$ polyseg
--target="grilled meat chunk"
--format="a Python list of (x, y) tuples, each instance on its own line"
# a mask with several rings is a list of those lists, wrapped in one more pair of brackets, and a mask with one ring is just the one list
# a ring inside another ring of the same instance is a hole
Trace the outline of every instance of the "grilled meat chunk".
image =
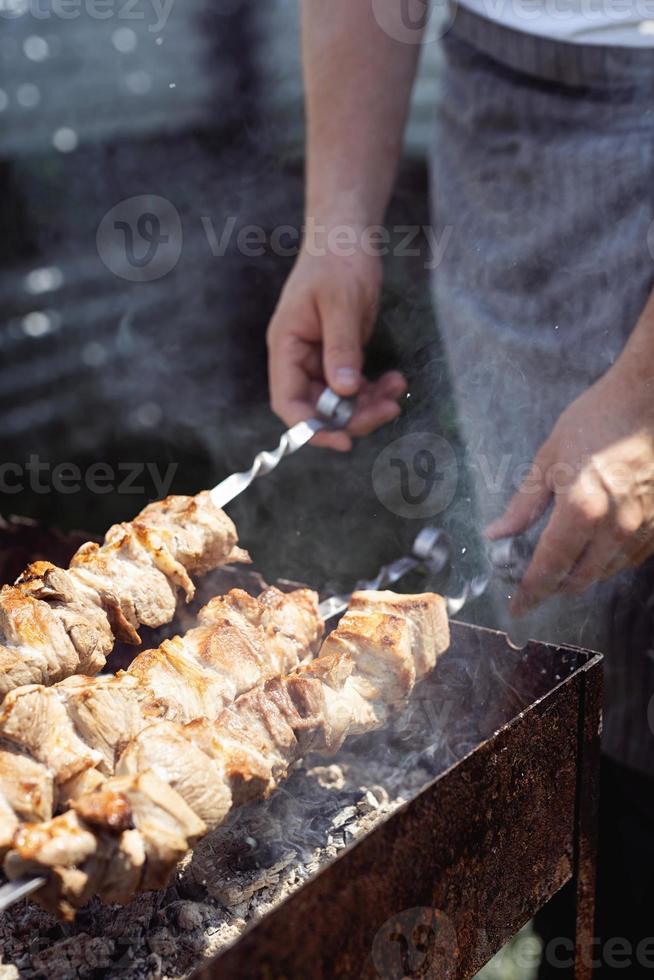
[(84, 770), (99, 765), (102, 761), (101, 753), (89, 747), (78, 735), (57, 689), (30, 685), (8, 693), (0, 710), (0, 734), (21, 748), (35, 759), (48, 767), (57, 783), (63, 783)]
[[(151, 772), (116, 777), (93, 794), (73, 805), (76, 816), (84, 821), (85, 826), (94, 828), (100, 841), (110, 833), (123, 833), (129, 821), (141, 836), (145, 858), (142, 884), (144, 888), (155, 888), (164, 883), (173, 867), (188, 849), (188, 842), (196, 840), (206, 832), (206, 826), (175, 791)], [(34, 844), (35, 828), (30, 828), (16, 834), (19, 850), (24, 853)], [(95, 881), (95, 887), (103, 883)]]
[(411, 651), (419, 676), (434, 668), (434, 651), (445, 649), (449, 646), (449, 625), (443, 599), (435, 603), (433, 594), (402, 595), (387, 591), (358, 591), (352, 595), (345, 618), (347, 623), (350, 616), (359, 613), (367, 615), (375, 610), (383, 615), (396, 615), (405, 619), (411, 627)]
[(52, 775), (46, 767), (8, 741), (0, 740), (0, 792), (6, 801), (20, 820), (30, 822), (42, 821), (51, 817), (53, 813), (54, 793), (54, 783)]
[(234, 524), (226, 514), (212, 502), (210, 493), (205, 491), (193, 496), (171, 496), (147, 506), (131, 524), (139, 531), (154, 532), (173, 559), (183, 566), (189, 574), (203, 574), (224, 563), (249, 561), (248, 553), (237, 547), (238, 540)]
[(181, 726), (165, 721), (148, 727), (133, 740), (121, 756), (116, 771), (118, 775), (133, 775), (149, 770), (174, 789), (209, 829), (220, 825), (231, 808), (232, 800), (221, 759), (208, 757), (194, 742), (187, 731)]
[(70, 720), (80, 738), (100, 754), (101, 758), (97, 765), (100, 771), (108, 775), (114, 772), (116, 753), (147, 725), (164, 716), (166, 707), (156, 699), (151, 690), (138, 684), (137, 678), (123, 671), (117, 675), (104, 675), (94, 678), (77, 675), (58, 684), (53, 689), (61, 699)]
[(0, 792), (0, 856), (4, 855), (11, 846), (19, 824), (18, 819), (11, 805), (2, 792)]
[(71, 559), (70, 573), (98, 594), (107, 613), (112, 630), (117, 639), (137, 645), (141, 642), (137, 630), (140, 624), (156, 627), (170, 621), (174, 616), (177, 592), (175, 583), (170, 581), (154, 564), (148, 552), (137, 546), (135, 535), (125, 532), (111, 534), (112, 528), (103, 547), (93, 543), (84, 544)]
[(0, 635), (3, 645), (0, 660), (0, 686), (3, 694), (19, 685), (39, 681), (44, 674), (56, 681), (75, 671), (79, 661), (74, 647), (60, 620), (45, 602), (41, 602), (24, 593), (18, 586), (3, 586), (0, 590)]
[(308, 589), (296, 590), (290, 594), (293, 598), (291, 602), (289, 594), (272, 587), (264, 591), (258, 598), (265, 608), (262, 619), (262, 624), (270, 643), (276, 647), (279, 658), (279, 673), (286, 673), (294, 669), (298, 662), (307, 656), (307, 647), (311, 656), (317, 652), (323, 635), (323, 625), (317, 615), (315, 593)]
[(96, 592), (86, 587), (71, 574), (45, 561), (38, 561), (29, 565), (16, 582), (16, 586), (25, 594), (37, 600), (44, 600), (61, 623), (72, 643), (78, 656), (77, 672), (93, 674), (102, 668), (113, 645), (113, 637), (107, 615)]
[[(44, 900), (66, 920), (73, 919), (75, 909), (86, 903), (98, 890), (107, 901), (126, 900), (136, 889), (160, 887), (174, 866), (194, 841), (206, 831), (205, 825), (173, 790), (151, 773), (143, 773), (133, 777), (116, 777), (111, 788), (101, 789), (66, 813), (41, 824), (25, 825), (15, 832), (12, 851), (7, 855), (5, 866), (10, 877), (20, 868), (29, 874), (47, 874), (48, 882), (43, 891)], [(123, 829), (129, 819), (134, 828)], [(121, 814), (121, 821), (116, 824), (116, 812)]]
[(77, 551), (67, 572), (45, 561), (31, 564), (14, 585), (0, 589), (0, 699), (17, 686), (35, 683), (51, 684), (76, 673), (96, 674), (104, 665), (115, 638), (139, 645), (139, 625), (159, 627), (173, 618), (180, 589), (189, 601), (195, 590), (190, 574), (205, 572), (229, 561), (248, 561), (247, 553), (238, 548), (236, 530), (230, 519), (213, 504), (209, 492), (193, 497), (172, 497), (149, 505), (133, 522), (116, 525), (109, 530), (102, 545), (87, 543)]
[(107, 863), (102, 880), (99, 887), (99, 894), (102, 900), (108, 903), (127, 903), (139, 889), (146, 860), (146, 854), (144, 838), (137, 829), (124, 830), (120, 835), (111, 856), (111, 860)]

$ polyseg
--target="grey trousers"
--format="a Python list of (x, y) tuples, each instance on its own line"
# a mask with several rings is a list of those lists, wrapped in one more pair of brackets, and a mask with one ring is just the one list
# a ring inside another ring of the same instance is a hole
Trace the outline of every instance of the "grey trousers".
[[(502, 28), (461, 7), (445, 39), (432, 166), (433, 221), (440, 236), (449, 228), (449, 241), (434, 277), (435, 306), (456, 396), (458, 417), (476, 493), (478, 529), (500, 514), (563, 409), (608, 369), (620, 353), (654, 285), (654, 233), (649, 229), (654, 217), (654, 51), (581, 46), (532, 37)], [(605, 751), (620, 762), (654, 774), (654, 683), (653, 570), (650, 562), (634, 574), (626, 573), (577, 600), (558, 598), (542, 606), (518, 631), (533, 638), (599, 649), (606, 655)], [(485, 624), (515, 631), (506, 611), (506, 588), (494, 586)]]

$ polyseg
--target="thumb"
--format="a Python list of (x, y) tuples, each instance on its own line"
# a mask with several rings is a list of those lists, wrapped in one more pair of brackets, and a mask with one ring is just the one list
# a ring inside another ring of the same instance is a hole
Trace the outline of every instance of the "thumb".
[(325, 378), (330, 387), (340, 396), (350, 396), (356, 394), (360, 388), (363, 357), (360, 326), (355, 312), (332, 305), (325, 315), (323, 323), (323, 366)]
[(552, 492), (547, 482), (547, 456), (542, 448), (533, 463), (530, 472), (510, 501), (502, 515), (485, 528), (485, 536), (491, 540), (495, 540), (520, 534), (532, 525), (544, 513), (552, 496)]

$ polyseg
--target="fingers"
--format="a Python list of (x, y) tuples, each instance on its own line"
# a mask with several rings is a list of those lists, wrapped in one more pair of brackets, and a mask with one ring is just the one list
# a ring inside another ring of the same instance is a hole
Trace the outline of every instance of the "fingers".
[(628, 564), (635, 567), (638, 566), (654, 555), (654, 534), (651, 528), (642, 528), (637, 534), (633, 546), (628, 555)]
[(642, 507), (633, 498), (613, 503), (603, 484), (595, 478), (589, 483), (587, 476), (582, 493), (579, 483), (567, 494), (559, 495), (551, 519), (541, 537), (533, 558), (510, 607), (513, 615), (522, 615), (555, 593), (581, 595), (595, 583), (609, 578), (623, 569), (640, 564), (654, 553), (654, 536), (651, 529), (645, 526)]
[(594, 497), (582, 498), (571, 492), (558, 497), (551, 517), (540, 538), (532, 560), (523, 578), (517, 593), (509, 606), (513, 615), (521, 616), (561, 589), (562, 584), (580, 560), (594, 535), (596, 527), (605, 518), (609, 500), (598, 490)]
[(403, 396), (407, 390), (407, 383), (406, 379), (402, 373), (398, 371), (389, 371), (380, 377), (375, 384), (376, 390), (382, 395), (391, 399), (396, 400)]
[[(406, 391), (407, 384), (403, 376), (397, 372), (389, 372), (375, 382), (365, 382), (361, 394), (357, 399), (356, 411), (346, 431), (323, 431), (317, 434), (312, 441), (314, 445), (346, 452), (352, 449), (352, 436), (365, 436), (396, 418), (402, 413), (397, 401)], [(317, 402), (324, 388), (324, 382), (312, 380), (303, 363), (289, 363), (280, 375), (270, 366), (271, 399), (273, 410), (289, 425), (314, 416)], [(282, 384), (283, 398), (277, 397), (277, 384)]]
[(327, 447), (341, 451), (349, 451), (352, 447), (352, 436), (364, 436), (393, 420), (400, 415), (401, 409), (397, 402), (406, 390), (406, 379), (398, 372), (389, 372), (374, 382), (364, 382), (361, 393), (358, 397), (356, 411), (346, 431), (331, 432), (323, 431), (312, 440), (312, 444)]
[(353, 440), (345, 431), (323, 431), (315, 436), (311, 441), (311, 445), (322, 448), (326, 448), (344, 453), (352, 451), (353, 445)]
[(324, 375), (328, 384), (339, 396), (352, 396), (358, 392), (361, 384), (361, 373), (363, 357), (362, 342), (362, 325), (359, 311), (348, 307), (344, 304), (330, 304), (323, 312), (323, 359)]
[(574, 595), (582, 595), (592, 584), (605, 578), (611, 569), (617, 570), (628, 563), (627, 558), (611, 527), (605, 526), (597, 530), (593, 539), (564, 584), (562, 591)]
[(547, 471), (548, 459), (546, 451), (543, 447), (534, 461), (531, 471), (509, 503), (503, 515), (485, 528), (485, 534), (491, 541), (520, 534), (533, 524), (545, 511), (552, 497), (552, 492), (547, 480)]
[(654, 551), (654, 541), (651, 530), (643, 524), (644, 518), (643, 510), (638, 500), (626, 499), (613, 508), (605, 527), (599, 529), (587, 553), (573, 571), (565, 588), (566, 592), (579, 595), (586, 591), (594, 582), (606, 580), (628, 567), (641, 565)]
[(315, 414), (315, 406), (324, 387), (328, 384), (338, 394), (344, 397), (357, 395), (356, 411), (346, 432), (323, 431), (312, 440), (313, 444), (345, 452), (352, 448), (352, 436), (363, 436), (394, 419), (400, 412), (397, 401), (406, 391), (406, 381), (399, 372), (390, 372), (371, 384), (362, 377), (363, 340), (373, 312), (371, 301), (364, 300), (364, 293), (358, 289), (319, 300), (317, 295), (302, 291), (296, 295), (287, 287), (271, 323), (268, 333), (270, 394), (273, 410), (290, 426)]
[[(563, 591), (575, 595), (581, 595), (594, 583), (605, 579), (630, 564), (630, 556), (638, 546), (639, 530), (642, 520), (642, 511), (636, 501), (625, 500), (617, 503), (606, 493), (606, 519), (596, 526), (590, 544), (564, 585)], [(597, 483), (593, 492), (597, 493)]]
[[(315, 362), (320, 356), (314, 345), (299, 332), (303, 330), (310, 337), (312, 325), (303, 321), (301, 311), (287, 311), (280, 308), (273, 319), (268, 334), (268, 368), (271, 404), (273, 410), (286, 424), (291, 425), (310, 416), (315, 403), (314, 378)], [(293, 323), (293, 328), (289, 329), (288, 322)]]
[(389, 372), (373, 383), (366, 383), (358, 398), (356, 411), (348, 427), (349, 432), (357, 436), (363, 436), (386, 424), (401, 414), (401, 408), (396, 401), (405, 393), (407, 385), (403, 376), (398, 372)]

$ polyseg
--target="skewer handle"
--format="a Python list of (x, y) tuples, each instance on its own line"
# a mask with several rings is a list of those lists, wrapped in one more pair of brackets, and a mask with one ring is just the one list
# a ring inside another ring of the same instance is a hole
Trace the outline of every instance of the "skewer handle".
[(46, 883), (46, 879), (42, 877), (25, 877), (18, 878), (0, 887), (0, 912), (5, 910), (23, 898), (30, 895), (39, 889)]
[(447, 598), (448, 610), (449, 615), (457, 615), (469, 601), (479, 597), (485, 592), (492, 578), (496, 577), (507, 586), (511, 587), (519, 584), (532, 559), (535, 548), (532, 536), (522, 535), (488, 542), (486, 547), (487, 563), (487, 570), (466, 582), (460, 594)]
[(316, 433), (326, 428), (345, 428), (354, 413), (354, 400), (338, 397), (331, 389), (327, 388), (322, 394), (316, 406), (317, 417), (298, 423), (283, 434), (277, 448), (271, 451), (262, 451), (255, 457), (249, 470), (230, 475), (210, 492), (215, 505), (222, 508), (251, 485), (254, 480), (273, 471), (285, 457), (294, 453), (311, 440)]
[[(383, 589), (394, 583), (410, 571), (421, 566), (427, 566), (434, 575), (444, 568), (449, 559), (449, 549), (446, 536), (442, 530), (432, 527), (424, 527), (414, 541), (411, 555), (402, 557), (389, 564), (382, 567), (374, 579), (357, 583), (356, 590), (376, 590)], [(327, 620), (346, 611), (351, 597), (351, 592), (330, 597), (323, 601), (319, 607), (322, 617)]]
[(519, 584), (531, 561), (535, 549), (534, 545), (529, 537), (523, 535), (515, 537), (504, 538), (489, 543), (487, 547), (488, 559), (494, 571), (503, 582), (508, 585)]

